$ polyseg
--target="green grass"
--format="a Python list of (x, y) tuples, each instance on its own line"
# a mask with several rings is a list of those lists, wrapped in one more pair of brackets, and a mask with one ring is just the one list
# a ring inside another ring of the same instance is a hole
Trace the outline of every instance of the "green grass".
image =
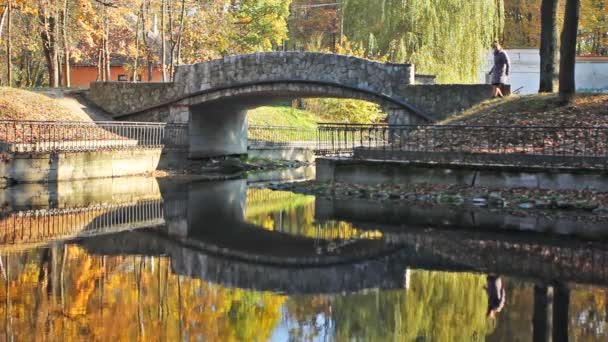
[(249, 125), (274, 126), (286, 126), (304, 128), (316, 128), (321, 119), (311, 112), (306, 110), (295, 109), (291, 107), (283, 106), (268, 106), (257, 108), (248, 112), (247, 118)]

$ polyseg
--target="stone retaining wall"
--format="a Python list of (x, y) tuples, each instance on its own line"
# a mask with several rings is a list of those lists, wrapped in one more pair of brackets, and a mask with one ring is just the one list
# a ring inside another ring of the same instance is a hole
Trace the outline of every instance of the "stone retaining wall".
[(100, 178), (109, 178), (144, 174), (155, 171), (158, 165), (162, 150), (158, 148), (145, 149), (141, 148), (133, 148), (133, 149), (98, 151), (48, 153), (24, 154), (9, 154), (7, 160), (0, 162), (0, 176), (5, 182), (14, 183), (49, 183), (61, 181)]
[[(421, 84), (405, 87), (400, 91), (399, 96), (413, 106), (422, 110), (435, 121), (440, 121), (467, 110), (479, 104), (492, 98), (493, 94), (493, 85), (481, 84), (462, 85), (456, 84), (445, 85), (427, 84)], [(408, 124), (406, 116), (398, 116), (390, 119), (392, 124)], [(507, 93), (511, 92), (507, 85)]]
[(88, 98), (96, 105), (100, 107), (104, 110), (114, 115), (118, 115), (143, 110), (164, 103), (170, 102), (182, 94), (178, 91), (173, 83), (108, 82), (92, 82), (88, 94)]
[(340, 182), (358, 184), (419, 184), (423, 183), (434, 184), (451, 184), (495, 188), (519, 188), (567, 190), (587, 190), (608, 191), (608, 175), (600, 172), (586, 172), (542, 170), (519, 171), (505, 168), (492, 168), (477, 169), (473, 167), (461, 168), (445, 166), (414, 164), (406, 162), (318, 158), (316, 162), (317, 170), (317, 180), (321, 182)]

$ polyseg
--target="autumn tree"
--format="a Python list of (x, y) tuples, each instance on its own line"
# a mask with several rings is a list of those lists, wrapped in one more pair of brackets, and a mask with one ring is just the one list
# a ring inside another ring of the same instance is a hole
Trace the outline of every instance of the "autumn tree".
[(540, 42), (541, 20), (541, 0), (511, 0), (505, 2), (505, 28), (502, 41), (504, 46), (508, 48), (539, 47)]
[(559, 57), (557, 27), (557, 18), (558, 0), (543, 0), (541, 8), (541, 21), (540, 60), (540, 81), (539, 92), (544, 93), (544, 92), (553, 93), (557, 89), (558, 73), (558, 63)]
[(562, 32), (561, 38), (560, 59), (559, 88), (560, 101), (565, 104), (569, 104), (573, 99), (576, 91), (575, 82), (575, 73), (577, 38), (580, 9), (580, 0), (567, 0), (566, 2), (564, 26)]
[(54, 87), (59, 87), (60, 82), (59, 57), (59, 50), (60, 46), (58, 42), (59, 37), (58, 30), (59, 13), (57, 0), (37, 0), (38, 8), (38, 15), (40, 26), (40, 36), (42, 40), (43, 49), (49, 80), (49, 86)]
[[(541, 6), (546, 0), (514, 0), (505, 2), (505, 29), (503, 38), (505, 45), (509, 48), (538, 48), (541, 44), (540, 33), (541, 25)], [(580, 0), (580, 18), (578, 36), (578, 55), (594, 55), (599, 56), (608, 55), (608, 12), (608, 0)], [(559, 28), (564, 21), (563, 9), (565, 5), (565, 0), (557, 0), (559, 10), (556, 17), (557, 25)]]
[(608, 55), (608, 0), (581, 0), (581, 17), (579, 29), (579, 52), (584, 55), (596, 55), (594, 56)]
[(296, 50), (301, 49), (308, 45), (315, 44), (321, 49), (333, 49), (340, 40), (340, 14), (338, 8), (339, 3), (329, 3), (325, 0), (294, 0), (291, 5), (291, 13), (289, 17), (289, 39), (288, 48)]
[[(11, 33), (12, 27), (12, 14), (13, 4), (12, 0), (8, 0), (5, 11), (7, 24), (7, 34), (6, 39), (7, 45), (6, 43), (7, 48), (6, 52), (7, 74), (7, 84), (10, 88), (12, 85), (12, 31)], [(4, 14), (3, 17), (4, 19)]]

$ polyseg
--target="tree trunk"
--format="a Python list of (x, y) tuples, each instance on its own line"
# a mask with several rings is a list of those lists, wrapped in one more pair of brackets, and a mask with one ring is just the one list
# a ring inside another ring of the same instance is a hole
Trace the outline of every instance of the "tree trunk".
[(139, 13), (137, 17), (135, 32), (136, 37), (135, 55), (133, 73), (132, 78), (133, 82), (137, 82), (138, 80), (138, 72), (139, 64), (138, 66), (139, 58), (140, 41), (139, 32), (139, 28), (141, 19), (141, 15), (143, 15), (143, 1), (145, 0), (142, 0), (142, 4), (141, 4)]
[(12, 61), (11, 57), (12, 51), (11, 52), (12, 46), (12, 40), (11, 42), (12, 35), (11, 31), (12, 27), (11, 21), (12, 7), (12, 0), (8, 0), (7, 7), (6, 12), (7, 10), (7, 36), (6, 40), (7, 44), (6, 60), (7, 64), (7, 86), (10, 87), (12, 86)]
[(553, 320), (552, 326), (553, 330), (552, 339), (553, 342), (567, 342), (569, 339), (569, 313), (570, 291), (566, 285), (562, 284), (557, 284), (554, 288)]
[(557, 14), (558, 0), (542, 0), (541, 11), (541, 26), (540, 69), (540, 80), (539, 93), (554, 93), (557, 89), (559, 73), (559, 56), (557, 32)]
[(167, 80), (167, 72), (165, 64), (166, 47), (165, 26), (165, 24), (166, 0), (162, 0), (161, 3), (161, 46), (160, 63), (162, 71), (162, 82), (166, 82)]
[(533, 341), (542, 342), (546, 342), (551, 341), (552, 331), (552, 318), (553, 312), (552, 308), (553, 302), (553, 290), (551, 287), (536, 285), (534, 287), (534, 300), (533, 323)]
[(169, 49), (169, 65), (167, 66), (168, 70), (168, 76), (171, 81), (173, 81), (174, 59), (175, 48), (174, 25), (173, 17), (172, 13), (173, 7), (173, 0), (166, 0), (168, 1), (167, 5), (168, 23), (169, 40), (170, 44)]
[(8, 6), (3, 13), (1, 18), (0, 21), (0, 38), (1, 40), (2, 36), (4, 26), (6, 19), (6, 18), (8, 11), (7, 12)]
[(176, 65), (180, 65), (181, 63), (181, 51), (182, 39), (184, 30), (185, 20), (185, 0), (182, 0), (181, 6), (180, 21), (180, 32), (178, 38), (177, 46)]
[(112, 80), (111, 69), (111, 56), (109, 46), (109, 42), (108, 37), (109, 39), (109, 25), (106, 25), (106, 30), (103, 49), (105, 63), (105, 67), (106, 81), (110, 81)]
[(102, 70), (103, 70), (102, 66), (103, 60), (102, 56), (101, 49), (98, 49), (97, 68), (97, 76), (96, 80), (99, 81), (103, 81), (103, 74)]
[(149, 13), (150, 8), (150, 4), (149, 0), (144, 0), (143, 2), (141, 14), (142, 32), (142, 41), (144, 45), (145, 55), (146, 53), (147, 74), (148, 82), (151, 82), (153, 79), (153, 73), (154, 63), (153, 56), (151, 48), (151, 42), (149, 37), (149, 33), (148, 26), (146, 18)]
[(47, 9), (42, 2), (38, 2), (38, 10), (40, 22), (42, 26), (40, 34), (41, 36), (43, 49), (49, 76), (49, 86), (54, 87), (59, 87), (59, 68), (57, 47), (56, 40), (56, 16), (47, 14), (47, 11), (55, 9)]
[(575, 77), (575, 72), (578, 26), (580, 11), (580, 0), (567, 0), (566, 5), (564, 25), (561, 37), (560, 60), (559, 89), (560, 100), (563, 104), (567, 104), (571, 103), (576, 92)]
[(62, 15), (62, 32), (64, 52), (64, 87), (71, 87), (70, 62), (70, 58), (71, 56), (69, 43), (67, 23), (68, 19), (68, 0), (64, 0), (64, 3)]

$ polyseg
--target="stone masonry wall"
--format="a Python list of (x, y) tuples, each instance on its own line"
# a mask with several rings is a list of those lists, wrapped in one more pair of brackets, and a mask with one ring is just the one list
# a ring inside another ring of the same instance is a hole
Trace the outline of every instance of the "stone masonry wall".
[(389, 95), (395, 94), (401, 86), (414, 84), (414, 69), (412, 65), (406, 64), (387, 64), (345, 55), (302, 52), (276, 52), (272, 53), (261, 53), (233, 56), (198, 64), (179, 66), (176, 71), (175, 82), (181, 86), (186, 94), (216, 88), (255, 82), (292, 80), (335, 83)]
[(168, 102), (176, 98), (180, 95), (175, 87), (173, 83), (161, 83), (107, 82), (92, 82), (89, 92), (88, 98), (95, 104), (111, 114), (118, 115), (124, 114), (147, 109), (156, 105)]
[[(332, 54), (297, 52), (273, 52), (233, 56), (198, 64), (178, 66), (174, 83), (154, 83), (96, 82), (91, 85), (89, 97), (93, 102), (116, 117), (139, 112), (145, 112), (136, 119), (144, 121), (160, 120), (181, 122), (188, 119), (187, 110), (170, 108), (176, 102), (207, 90), (227, 89), (277, 81), (281, 84), (290, 84), (290, 94), (296, 97), (309, 95), (311, 84), (327, 83), (366, 91), (374, 94), (386, 96), (398, 102), (409, 104), (422, 115), (438, 121), (472, 107), (490, 98), (492, 94), (491, 85), (435, 85), (433, 77), (422, 75), (416, 76), (412, 65), (404, 64), (387, 64), (354, 57)], [(407, 110), (390, 119), (391, 123), (412, 122), (412, 115)], [(228, 92), (221, 96), (230, 97)], [(406, 110), (405, 106), (395, 105)]]
[[(469, 109), (483, 102), (492, 98), (493, 94), (491, 85), (481, 84), (459, 85), (431, 85), (422, 84), (420, 85), (408, 86), (403, 88), (399, 95), (403, 100), (418, 109), (422, 111), (435, 121), (440, 121)], [(392, 124), (408, 124), (409, 117), (404, 116), (390, 119)]]
[(332, 54), (297, 52), (272, 52), (233, 56), (198, 64), (178, 66), (174, 83), (93, 82), (88, 96), (96, 105), (117, 116), (145, 110), (157, 106), (167, 104), (195, 93), (213, 89), (226, 88), (253, 83), (279, 81), (314, 82), (320, 83), (327, 82), (365, 90), (379, 94), (391, 96), (398, 94), (404, 87), (415, 83), (414, 67), (408, 64), (386, 64), (364, 59), (348, 56)]

